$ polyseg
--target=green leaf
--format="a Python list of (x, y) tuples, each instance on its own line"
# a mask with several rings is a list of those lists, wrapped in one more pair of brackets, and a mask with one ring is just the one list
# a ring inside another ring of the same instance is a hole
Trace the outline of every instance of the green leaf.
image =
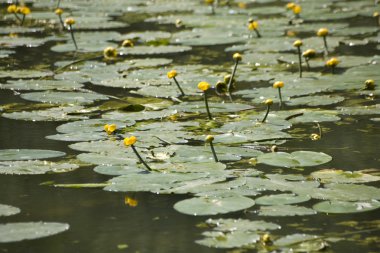
[(8, 205), (2, 204), (0, 204), (0, 217), (3, 216), (9, 216), (14, 215), (20, 213), (21, 210), (19, 208)]

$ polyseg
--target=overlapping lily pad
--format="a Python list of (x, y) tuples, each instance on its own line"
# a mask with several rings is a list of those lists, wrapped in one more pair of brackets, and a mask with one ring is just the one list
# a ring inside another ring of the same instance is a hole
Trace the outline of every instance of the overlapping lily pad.
[(63, 152), (50, 150), (30, 149), (4, 149), (0, 150), (0, 161), (24, 160), (43, 159), (58, 157), (63, 156), (66, 154)]
[(297, 167), (315, 166), (326, 163), (332, 160), (332, 157), (324, 153), (319, 152), (307, 151), (295, 151), (290, 154), (283, 152), (276, 152), (268, 153), (258, 156), (257, 161), (261, 163), (273, 166), (292, 168)]

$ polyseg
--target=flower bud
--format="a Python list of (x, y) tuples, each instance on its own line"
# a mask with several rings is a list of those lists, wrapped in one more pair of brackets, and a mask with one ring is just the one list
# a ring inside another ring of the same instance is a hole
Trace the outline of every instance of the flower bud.
[(273, 85), (273, 88), (283, 88), (284, 86), (284, 82), (280, 81), (276, 81)]
[(177, 76), (177, 71), (176, 70), (172, 70), (168, 72), (167, 71), (167, 76), (170, 80), (171, 79)]
[(198, 84), (198, 88), (203, 91), (207, 91), (210, 87), (210, 84), (207, 82), (203, 81), (199, 83)]
[(239, 53), (234, 53), (233, 55), (233, 59), (236, 61), (241, 61), (242, 59), (242, 55)]
[(264, 102), (264, 104), (268, 105), (266, 106), (271, 106), (273, 104), (273, 100), (271, 99), (266, 99)]
[(296, 40), (293, 44), (294, 47), (301, 47), (303, 44), (304, 43), (300, 40)]
[(207, 135), (205, 139), (205, 142), (208, 143), (212, 142), (214, 140), (214, 136), (212, 135)]
[(66, 18), (65, 20), (65, 24), (70, 26), (74, 24), (75, 24), (75, 19), (73, 18)]
[(123, 140), (125, 146), (130, 146), (136, 143), (137, 142), (137, 138), (135, 136), (132, 136), (128, 138), (127, 136), (124, 140), (124, 142)]

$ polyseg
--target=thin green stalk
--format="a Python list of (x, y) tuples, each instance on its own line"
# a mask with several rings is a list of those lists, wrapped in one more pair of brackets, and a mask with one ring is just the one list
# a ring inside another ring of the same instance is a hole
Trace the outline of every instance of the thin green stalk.
[(65, 27), (64, 23), (62, 19), (62, 17), (63, 16), (59, 15), (58, 14), (59, 20), (63, 31), (65, 28)]
[(184, 91), (183, 91), (175, 77), (173, 77), (174, 81), (176, 84), (181, 93), (182, 96), (186, 96), (185, 95)]
[(78, 47), (75, 39), (73, 30), (72, 25), (69, 25), (69, 29), (73, 42), (75, 46), (75, 49), (78, 50)]
[(309, 58), (307, 57), (305, 57), (305, 61), (307, 66), (307, 70), (310, 71), (310, 69)]
[(217, 156), (212, 142), (210, 142), (211, 151), (212, 151), (215, 162), (219, 162), (218, 157)]
[(267, 105), (267, 110), (265, 115), (262, 121), (263, 124), (266, 120), (270, 110), (270, 105)]
[(227, 92), (230, 93), (232, 82), (237, 69), (238, 63), (240, 61), (235, 61), (235, 64), (230, 78), (227, 86)]
[(58, 0), (57, 7), (55, 8), (59, 8), (60, 6), (60, 4), (61, 0)]
[(19, 22), (20, 22), (21, 24), (22, 20), (15, 12), (14, 15)]
[(282, 107), (282, 99), (281, 88), (278, 88), (279, 97), (280, 101), (279, 106), (280, 110)]
[(298, 52), (299, 64), (299, 77), (302, 78), (302, 61), (301, 52), (301, 48), (299, 47), (297, 47)]
[(255, 32), (258, 38), (261, 38), (262, 37), (260, 33), (257, 29), (254, 29)]
[(328, 53), (328, 48), (326, 36), (323, 36), (324, 46), (325, 50), (325, 54), (328, 55), (329, 51)]
[(21, 24), (20, 25), (22, 26), (25, 20), (26, 15), (24, 13), (22, 17)]
[(148, 165), (142, 158), (134, 146), (135, 145), (131, 145), (131, 147), (133, 151), (136, 155), (141, 163), (145, 166), (148, 171), (152, 171), (152, 170)]
[(207, 112), (208, 117), (211, 121), (212, 119), (212, 117), (210, 112), (208, 102), (207, 93), (208, 92), (204, 91), (204, 99)]

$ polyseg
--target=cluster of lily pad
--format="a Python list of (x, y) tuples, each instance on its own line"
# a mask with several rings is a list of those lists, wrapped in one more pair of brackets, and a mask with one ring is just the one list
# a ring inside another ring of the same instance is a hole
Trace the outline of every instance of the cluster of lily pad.
[[(1, 105), (1, 117), (16, 120), (41, 121), (62, 121), (55, 135), (45, 136), (49, 139), (72, 142), (68, 147), (79, 152), (75, 160), (45, 160), (66, 155), (59, 151), (11, 149), (0, 150), (0, 174), (36, 174), (69, 172), (85, 164), (93, 164), (96, 173), (112, 176), (108, 181), (98, 184), (53, 184), (58, 187), (100, 187), (107, 191), (126, 192), (148, 192), (166, 194), (188, 194), (192, 196), (175, 204), (173, 208), (184, 214), (210, 216), (245, 210), (256, 220), (207, 219), (206, 224), (209, 229), (197, 243), (211, 247), (233, 248), (242, 247), (276, 250), (313, 251), (324, 249), (328, 245), (323, 235), (294, 234), (283, 237), (273, 231), (281, 229), (281, 225), (255, 219), (261, 217), (300, 216), (364, 212), (380, 208), (380, 189), (363, 183), (380, 181), (380, 177), (364, 171), (347, 171), (324, 167), (334, 158), (322, 152), (306, 150), (287, 152), (286, 145), (288, 140), (298, 141), (321, 140), (323, 122), (336, 122), (346, 115), (378, 115), (380, 111), (373, 98), (380, 94), (376, 82), (380, 81), (378, 56), (371, 57), (344, 55), (326, 60), (327, 55), (335, 55), (341, 43), (359, 43), (355, 39), (364, 29), (370, 40), (379, 42), (375, 35), (379, 27), (365, 27), (354, 32), (344, 23), (331, 24), (331, 33), (325, 28), (318, 30), (316, 39), (315, 30), (321, 27), (322, 18), (339, 21), (358, 13), (354, 11), (340, 14), (323, 9), (320, 15), (311, 12), (315, 3), (306, 0), (302, 7), (292, 2), (283, 7), (251, 6), (216, 6), (214, 1), (205, 1), (211, 6), (213, 15), (204, 10), (204, 3), (180, 1), (176, 3), (156, 2), (149, 5), (137, 1), (127, 12), (137, 13), (169, 13), (165, 15), (152, 15), (143, 21), (151, 23), (175, 25), (173, 32), (149, 31), (122, 34), (114, 30), (127, 26), (124, 22), (91, 17), (66, 18), (63, 23), (63, 7), (54, 9), (61, 25), (67, 25), (72, 40), (55, 36), (27, 41), (29, 36), (21, 36), (11, 41), (2, 39), (10, 50), (27, 44), (37, 46), (55, 42), (51, 50), (62, 54), (74, 51), (80, 55), (73, 61), (56, 62), (56, 70), (18, 70), (0, 69), (1, 89), (13, 90), (22, 99), (34, 102), (26, 107), (21, 104)], [(216, 45), (224, 45), (226, 53), (233, 52), (234, 67), (229, 71), (230, 62), (206, 65), (201, 63), (203, 59), (173, 61), (175, 54), (183, 54), (177, 58), (188, 56), (199, 47), (207, 46), (211, 52), (201, 52), (213, 57), (212, 48)], [(101, 94), (91, 89), (96, 86), (127, 89), (127, 96)], [(294, 134), (289, 130), (296, 126), (307, 128), (316, 124), (319, 133), (307, 134)], [(318, 5), (326, 4), (330, 9), (339, 9), (344, 2), (321, 1)], [(358, 1), (363, 8), (361, 14), (367, 17), (374, 8), (363, 1)], [(258, 32), (258, 19), (249, 19), (247, 32), (246, 19), (248, 14), (260, 16), (261, 32)], [(53, 18), (36, 15), (47, 23), (54, 23)], [(27, 35), (35, 27), (25, 28), (18, 33)], [(50, 1), (41, 1), (40, 8), (49, 8)], [(335, 75), (328, 75), (322, 70), (327, 65)], [(273, 101), (279, 101), (279, 110), (273, 110)], [(136, 200), (128, 199), (129, 206), (136, 207)], [(104, 10), (117, 12), (110, 3)], [(354, 106), (344, 102), (352, 98), (356, 101)], [(314, 48), (302, 52), (303, 44)], [(309, 70), (304, 73), (302, 56)], [(252, 30), (257, 34), (256, 38), (250, 38)], [(299, 79), (291, 72), (299, 70)], [(318, 142), (312, 142), (314, 148), (318, 150)], [(195, 19), (192, 13), (203, 13)], [(285, 8), (292, 12), (290, 20)], [(270, 13), (267, 19), (260, 13)], [(174, 89), (171, 80), (176, 84), (178, 91)], [(119, 13), (120, 19), (125, 18), (124, 13)], [(297, 58), (293, 52), (294, 46), (297, 50)], [(335, 70), (339, 62), (342, 69)], [(281, 169), (281, 173), (275, 173), (275, 169)], [(310, 37), (301, 35), (313, 33)]]

